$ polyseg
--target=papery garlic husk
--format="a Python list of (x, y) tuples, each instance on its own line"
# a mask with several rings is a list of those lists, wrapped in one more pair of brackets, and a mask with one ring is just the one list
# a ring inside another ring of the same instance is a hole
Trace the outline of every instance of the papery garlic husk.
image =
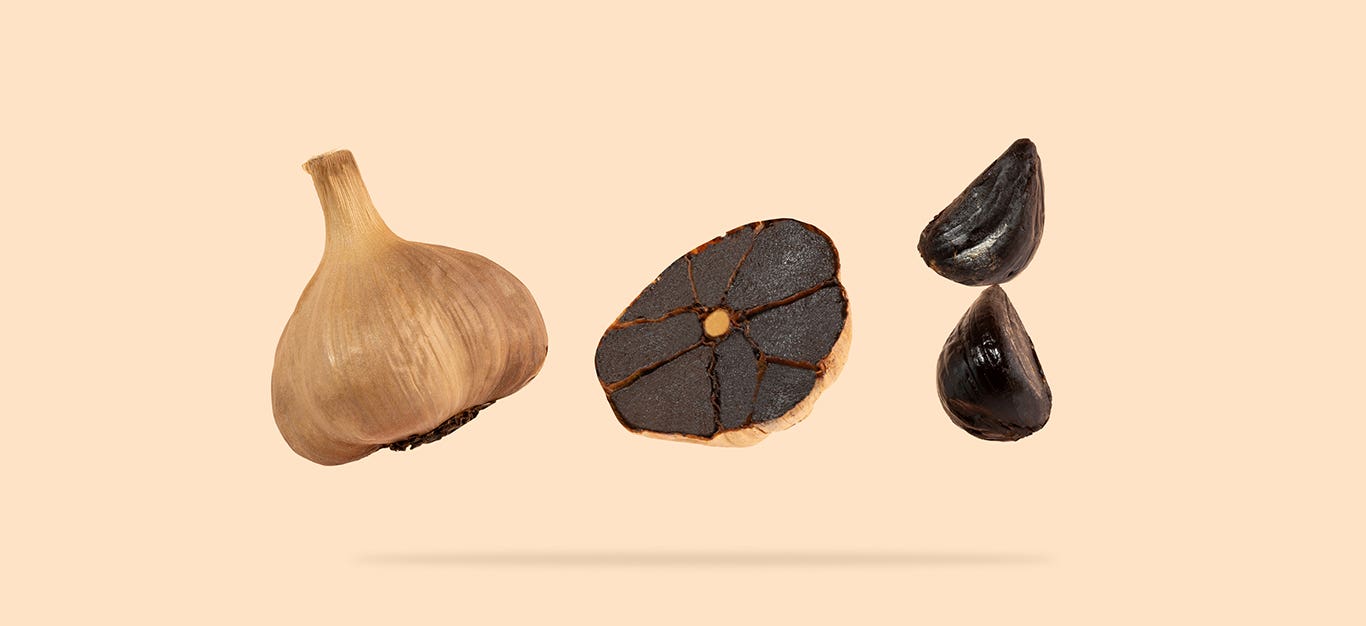
[(321, 154), (303, 165), (313, 178), (327, 224), (324, 255), (284, 329), (277, 348), (272, 379), (273, 410), (278, 428), (293, 451), (322, 465), (336, 465), (360, 459), (383, 447), (405, 449), (436, 440), (468, 421), (487, 405), (520, 389), (539, 372), (547, 352), (547, 333), (539, 308), (526, 286), (504, 268), (478, 254), (431, 244), (406, 241), (392, 233), (377, 213), (349, 150)]

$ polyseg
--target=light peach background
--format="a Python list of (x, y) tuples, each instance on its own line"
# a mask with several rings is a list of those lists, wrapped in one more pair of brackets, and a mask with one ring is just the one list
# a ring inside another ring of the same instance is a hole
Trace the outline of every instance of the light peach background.
[[(642, 3), (481, 3), (449, 8), (331, 2), (190, 8), (179, 2), (8, 6), (0, 31), (5, 301), (4, 604), (11, 623), (921, 623), (1362, 623), (1362, 297), (1362, 14), (1345, 3), (1150, 3), (1106, 9), (1091, 3)], [(541, 301), (553, 343), (541, 377), (445, 441), (407, 454), (384, 452), (342, 468), (317, 467), (289, 452), (270, 418), (269, 379), (276, 339), (322, 251), (322, 218), (302, 161), (339, 146), (354, 150), (381, 212), (399, 235), (482, 252), (518, 274)], [(712, 449), (638, 438), (618, 427), (593, 377), (592, 354), (604, 326), (669, 260), (741, 223), (781, 215), (816, 223), (839, 244), (857, 326), (849, 365), (806, 422), (749, 450)], [(1006, 287), (1035, 340), (1057, 400), (1049, 427), (1016, 445), (979, 442), (955, 428), (937, 405), (931, 375), (942, 340), (977, 292), (926, 270), (913, 249), (920, 228), (1015, 137), (1039, 143), (1047, 182), (1047, 232), (1033, 266)]]

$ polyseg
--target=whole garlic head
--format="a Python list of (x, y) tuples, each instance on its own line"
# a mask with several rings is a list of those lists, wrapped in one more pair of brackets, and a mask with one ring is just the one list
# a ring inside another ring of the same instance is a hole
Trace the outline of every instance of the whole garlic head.
[(278, 428), (294, 452), (323, 465), (336, 465), (360, 459), (382, 447), (404, 449), (439, 439), (467, 421), (487, 405), (520, 389), (538, 373), (547, 353), (547, 333), (538, 306), (527, 288), (507, 270), (478, 254), (435, 245), (406, 241), (390, 231), (374, 208), (351, 152), (344, 150), (319, 155), (303, 165), (313, 178), (326, 220), (326, 245), (321, 263), (305, 289), (278, 343), (272, 378), (273, 411)]

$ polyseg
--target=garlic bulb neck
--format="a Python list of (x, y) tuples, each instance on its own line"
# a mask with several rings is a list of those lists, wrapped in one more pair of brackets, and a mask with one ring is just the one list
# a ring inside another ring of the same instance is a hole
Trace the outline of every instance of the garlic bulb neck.
[(338, 150), (313, 157), (302, 166), (312, 178), (324, 213), (326, 225), (325, 256), (341, 252), (354, 253), (365, 248), (397, 240), (397, 236), (390, 230), (376, 211), (353, 156), (349, 150)]

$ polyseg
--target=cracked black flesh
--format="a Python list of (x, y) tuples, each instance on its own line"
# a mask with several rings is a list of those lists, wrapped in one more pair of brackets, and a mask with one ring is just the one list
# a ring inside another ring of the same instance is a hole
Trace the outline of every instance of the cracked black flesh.
[[(630, 429), (709, 439), (724, 431), (739, 429), (782, 417), (808, 396), (846, 323), (848, 307), (843, 289), (837, 279), (838, 257), (831, 241), (822, 232), (795, 220), (783, 219), (750, 224), (736, 229), (679, 258), (651, 283), (604, 335), (595, 358), (598, 376), (620, 421)], [(731, 329), (712, 338), (701, 330), (702, 320), (721, 307), (731, 316)]]

